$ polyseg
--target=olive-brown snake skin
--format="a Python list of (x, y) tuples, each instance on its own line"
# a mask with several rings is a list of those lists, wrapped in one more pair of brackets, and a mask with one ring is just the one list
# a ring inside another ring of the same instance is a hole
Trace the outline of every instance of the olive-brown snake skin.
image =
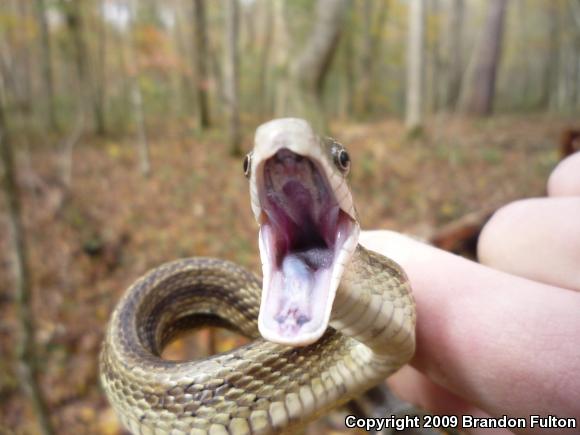
[[(127, 290), (111, 316), (100, 358), (100, 377), (108, 399), (125, 426), (134, 434), (261, 434), (287, 432), (310, 421), (368, 389), (405, 364), (413, 356), (415, 345), (415, 307), (406, 275), (395, 262), (358, 245), (359, 227), (346, 177), (350, 161), (343, 147), (331, 140), (316, 137), (305, 120), (283, 119), (269, 122), (257, 130), (254, 150), (246, 158), (245, 169), (249, 178), (253, 212), (261, 227), (260, 244), (264, 283), (238, 265), (222, 260), (196, 257), (167, 263), (149, 272)], [(202, 360), (185, 362), (165, 361), (160, 356), (163, 347), (182, 331), (207, 323), (224, 325), (256, 340), (246, 346)]]

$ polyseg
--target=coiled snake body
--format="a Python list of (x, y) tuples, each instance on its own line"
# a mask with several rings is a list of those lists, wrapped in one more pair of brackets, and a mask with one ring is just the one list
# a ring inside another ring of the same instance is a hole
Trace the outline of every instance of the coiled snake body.
[[(358, 245), (359, 227), (351, 195), (345, 180), (350, 164), (349, 156), (339, 143), (315, 136), (307, 122), (297, 119), (281, 119), (264, 124), (257, 130), (254, 149), (246, 158), (244, 169), (249, 179), (253, 212), (260, 225), (260, 251), (264, 278), (262, 283), (251, 273), (231, 262), (206, 258), (194, 258), (175, 261), (156, 268), (133, 284), (126, 292), (111, 317), (100, 359), (101, 380), (109, 400), (126, 427), (134, 434), (223, 434), (280, 433), (304, 424), (378, 383), (409, 360), (414, 352), (415, 309), (407, 278), (397, 263)], [(207, 323), (224, 325), (254, 339), (249, 345), (199, 361), (177, 362), (163, 360), (160, 356), (163, 347), (182, 331)]]

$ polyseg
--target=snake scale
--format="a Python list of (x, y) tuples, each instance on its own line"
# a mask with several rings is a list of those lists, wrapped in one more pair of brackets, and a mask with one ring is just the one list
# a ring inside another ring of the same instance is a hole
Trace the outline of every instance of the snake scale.
[[(359, 225), (347, 179), (351, 159), (345, 149), (334, 140), (318, 137), (304, 120), (289, 118), (270, 121), (257, 129), (254, 149), (244, 160), (244, 171), (249, 179), (252, 209), (260, 227), (259, 239), (263, 281), (236, 264), (223, 260), (197, 257), (169, 262), (142, 276), (127, 290), (111, 316), (100, 358), (100, 378), (108, 399), (125, 426), (134, 434), (260, 434), (290, 432), (377, 384), (412, 358), (415, 347), (415, 308), (407, 276), (394, 261), (358, 245)], [(250, 344), (203, 360), (179, 362), (161, 359), (163, 347), (185, 330), (208, 324), (224, 326), (254, 339)]]

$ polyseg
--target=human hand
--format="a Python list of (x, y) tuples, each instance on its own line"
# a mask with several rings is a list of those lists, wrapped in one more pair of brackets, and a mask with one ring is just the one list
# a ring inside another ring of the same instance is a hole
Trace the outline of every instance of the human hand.
[[(481, 265), (389, 231), (362, 232), (360, 241), (364, 246), (384, 254), (398, 262), (408, 274), (417, 304), (417, 352), (411, 363), (389, 379), (389, 385), (402, 398), (439, 415), (455, 415), (524, 417), (528, 423), (521, 433), (541, 433), (547, 429), (530, 426), (530, 415), (568, 417), (575, 417), (577, 427), (569, 433), (579, 432), (580, 419), (580, 152), (560, 163), (548, 181), (549, 198), (517, 201), (500, 209), (482, 231), (478, 248)], [(473, 433), (510, 433), (505, 429), (468, 429)]]

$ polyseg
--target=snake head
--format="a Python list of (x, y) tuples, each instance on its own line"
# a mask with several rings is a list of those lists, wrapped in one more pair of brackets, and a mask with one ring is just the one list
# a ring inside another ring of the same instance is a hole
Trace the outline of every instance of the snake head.
[(346, 179), (350, 165), (350, 159), (345, 149), (335, 141), (318, 137), (305, 120), (292, 118), (271, 121), (260, 126), (256, 131), (254, 148), (244, 161), (244, 171), (249, 179), (253, 213), (260, 226), (259, 244), (263, 273), (263, 286), (258, 323), (261, 336), (270, 341), (295, 346), (309, 345), (319, 339), (327, 329), (336, 292), (345, 269), (357, 245), (360, 230), (351, 194)]

